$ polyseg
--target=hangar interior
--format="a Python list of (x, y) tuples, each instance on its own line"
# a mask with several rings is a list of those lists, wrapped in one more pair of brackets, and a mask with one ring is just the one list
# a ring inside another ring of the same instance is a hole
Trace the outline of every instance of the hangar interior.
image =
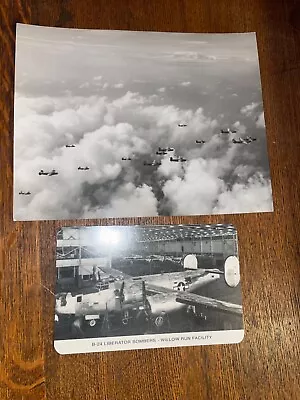
[[(80, 288), (92, 285), (97, 281), (104, 281), (110, 279), (110, 274), (106, 272), (112, 268), (133, 276), (178, 271), (183, 269), (183, 259), (188, 254), (196, 254), (199, 268), (222, 268), (225, 259), (229, 256), (238, 254), (236, 229), (232, 225), (218, 224), (216, 225), (177, 225), (137, 226), (98, 226), (66, 228), (62, 228), (58, 231), (56, 261), (58, 290)], [(106, 273), (101, 269), (105, 267)]]

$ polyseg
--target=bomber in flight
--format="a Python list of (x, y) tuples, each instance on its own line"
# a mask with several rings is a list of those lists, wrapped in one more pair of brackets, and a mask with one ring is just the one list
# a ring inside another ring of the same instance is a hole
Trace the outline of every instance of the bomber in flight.
[(132, 159), (133, 158), (127, 157), (122, 157), (122, 161), (131, 161)]
[(221, 129), (220, 133), (223, 134), (230, 134), (237, 133), (237, 130), (228, 128), (224, 129)]
[(172, 162), (186, 162), (187, 160), (186, 158), (182, 157), (172, 157), (171, 155), (170, 160)]
[(236, 139), (232, 139), (232, 142), (235, 144), (247, 144), (247, 143), (244, 139), (240, 138)]
[(178, 127), (187, 127), (187, 124), (185, 123), (180, 123), (179, 122)]
[(156, 151), (156, 154), (159, 155), (167, 155), (167, 151)]
[(235, 144), (248, 144), (252, 143), (252, 142), (257, 140), (258, 139), (248, 136), (246, 138), (242, 138), (240, 137), (237, 139), (232, 139), (232, 142)]
[(174, 151), (174, 148), (170, 147), (165, 148), (159, 147), (158, 150), (160, 152), (169, 152)]
[(250, 136), (246, 136), (246, 138), (244, 140), (248, 143), (250, 143), (257, 140), (258, 139)]
[(66, 148), (72, 148), (77, 147), (73, 144), (69, 145), (65, 145)]
[(196, 140), (195, 143), (198, 144), (203, 144), (207, 142), (203, 140), (202, 140)]
[(42, 169), (39, 171), (39, 175), (42, 176), (53, 176), (58, 175), (58, 172), (54, 169), (50, 170), (52, 171), (47, 172)]
[(30, 191), (26, 192), (21, 191), (20, 190), (19, 195), (29, 195), (32, 193)]
[(144, 166), (157, 166), (161, 165), (161, 162), (159, 161), (153, 160), (153, 162), (148, 162), (144, 161)]
[(79, 166), (78, 169), (79, 170), (85, 171), (90, 169), (90, 168), (86, 166), (84, 167)]

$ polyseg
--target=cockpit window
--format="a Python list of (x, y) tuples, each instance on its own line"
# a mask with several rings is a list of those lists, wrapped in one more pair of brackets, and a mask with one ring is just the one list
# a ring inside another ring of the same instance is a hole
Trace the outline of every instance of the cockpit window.
[(60, 299), (61, 307), (63, 307), (67, 305), (67, 302), (66, 297), (67, 296), (63, 295), (62, 296)]
[(78, 296), (77, 299), (78, 304), (79, 303), (82, 302), (82, 296)]

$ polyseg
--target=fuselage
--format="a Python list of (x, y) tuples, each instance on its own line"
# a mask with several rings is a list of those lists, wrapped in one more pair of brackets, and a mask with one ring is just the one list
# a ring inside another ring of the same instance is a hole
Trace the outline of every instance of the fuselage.
[[(197, 269), (199, 270), (176, 272), (165, 274), (148, 275), (136, 277), (127, 278), (122, 281), (117, 281), (107, 284), (105, 288), (95, 293), (82, 294), (61, 296), (56, 302), (56, 314), (72, 314), (76, 316), (97, 315), (102, 315), (107, 312), (119, 312), (124, 308), (143, 303), (142, 281), (145, 283), (147, 295), (147, 299), (151, 307), (152, 314), (158, 314), (162, 312), (171, 312), (183, 307), (183, 304), (176, 302), (176, 294), (180, 291), (192, 291), (196, 289), (220, 278), (220, 274), (216, 272), (210, 272), (209, 270)], [(124, 282), (123, 292), (121, 293), (122, 282)], [(163, 289), (167, 289), (165, 293)]]

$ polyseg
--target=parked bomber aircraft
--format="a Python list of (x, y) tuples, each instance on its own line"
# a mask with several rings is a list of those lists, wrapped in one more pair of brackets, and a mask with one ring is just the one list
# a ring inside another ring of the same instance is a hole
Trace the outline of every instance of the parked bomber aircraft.
[[(218, 280), (224, 278), (227, 285), (233, 288), (237, 286), (240, 281), (239, 262), (236, 256), (229, 256), (225, 261), (224, 272), (218, 269), (199, 269), (196, 256), (189, 253), (184, 260), (184, 271), (133, 277), (116, 270), (111, 275), (122, 276), (121, 281), (116, 278), (114, 282), (98, 285), (99, 291), (85, 294), (81, 293), (73, 295), (70, 293), (58, 295), (56, 300), (55, 319), (58, 323), (64, 316), (73, 316), (74, 320), (73, 325), (81, 330), (82, 325), (86, 323), (92, 327), (99, 321), (108, 320), (110, 316), (119, 317), (119, 323), (125, 325), (138, 320), (142, 317), (152, 324), (157, 331), (164, 323), (169, 314), (182, 309), (194, 313), (195, 317), (202, 316), (205, 308), (217, 310), (238, 315), (242, 315), (242, 306), (235, 304), (218, 300), (193, 293), (194, 290)], [(108, 272), (102, 267), (103, 272)]]

